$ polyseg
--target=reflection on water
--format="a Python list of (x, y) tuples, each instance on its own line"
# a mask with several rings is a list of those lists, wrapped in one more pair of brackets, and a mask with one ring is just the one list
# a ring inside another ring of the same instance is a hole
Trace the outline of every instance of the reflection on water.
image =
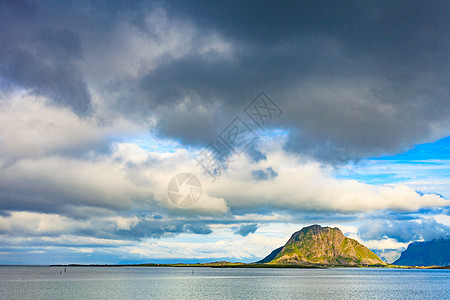
[(154, 299), (326, 299), (450, 299), (450, 270), (367, 269), (355, 268), (331, 269), (252, 269), (198, 268), (174, 268), (120, 267), (114, 268), (92, 267), (69, 267), (65, 273), (62, 267), (0, 267), (0, 299)]

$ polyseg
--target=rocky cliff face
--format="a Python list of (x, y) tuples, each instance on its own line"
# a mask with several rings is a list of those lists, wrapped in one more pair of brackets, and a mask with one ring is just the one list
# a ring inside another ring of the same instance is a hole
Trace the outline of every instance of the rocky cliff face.
[(274, 258), (268, 263), (286, 264), (313, 265), (311, 264), (350, 266), (363, 265), (383, 265), (385, 264), (379, 257), (366, 247), (355, 240), (345, 237), (339, 228), (322, 227), (319, 225), (313, 225), (304, 228), (297, 232), (295, 232)]

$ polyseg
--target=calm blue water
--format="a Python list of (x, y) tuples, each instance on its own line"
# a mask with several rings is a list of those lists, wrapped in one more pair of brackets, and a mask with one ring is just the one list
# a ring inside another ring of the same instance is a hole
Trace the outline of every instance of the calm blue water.
[(122, 267), (114, 268), (70, 267), (60, 275), (61, 267), (0, 267), (0, 299), (450, 299), (450, 270), (414, 270), (380, 269), (254, 269), (173, 268)]

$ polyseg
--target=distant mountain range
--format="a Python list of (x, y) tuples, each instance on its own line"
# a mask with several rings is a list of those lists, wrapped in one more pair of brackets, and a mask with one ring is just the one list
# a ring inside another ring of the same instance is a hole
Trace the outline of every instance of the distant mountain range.
[(401, 254), (400, 258), (392, 264), (398, 265), (411, 266), (450, 266), (450, 239), (442, 239), (440, 240), (434, 240), (426, 242), (417, 242), (411, 243), (405, 251)]
[(339, 228), (323, 227), (319, 225), (313, 225), (304, 228), (299, 231), (294, 233), (284, 246), (276, 249), (257, 263), (278, 264), (309, 265), (356, 266), (361, 265), (387, 265), (376, 254), (355, 240), (344, 236)]

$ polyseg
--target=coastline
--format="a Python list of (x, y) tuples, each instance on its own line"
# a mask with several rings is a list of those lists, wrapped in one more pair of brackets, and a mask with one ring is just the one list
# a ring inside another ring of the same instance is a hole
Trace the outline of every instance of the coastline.
[(216, 268), (288, 268), (311, 269), (320, 269), (343, 268), (381, 268), (404, 269), (450, 269), (450, 266), (408, 266), (386, 265), (356, 265), (352, 266), (310, 265), (279, 264), (268, 264), (246, 263), (241, 263), (213, 262), (211, 263), (206, 263), (186, 264), (182, 263), (168, 264), (158, 264), (154, 263), (142, 264), (106, 264), (102, 265), (96, 264), (59, 264), (49, 265), (49, 267), (176, 267), (180, 268), (187, 267)]

